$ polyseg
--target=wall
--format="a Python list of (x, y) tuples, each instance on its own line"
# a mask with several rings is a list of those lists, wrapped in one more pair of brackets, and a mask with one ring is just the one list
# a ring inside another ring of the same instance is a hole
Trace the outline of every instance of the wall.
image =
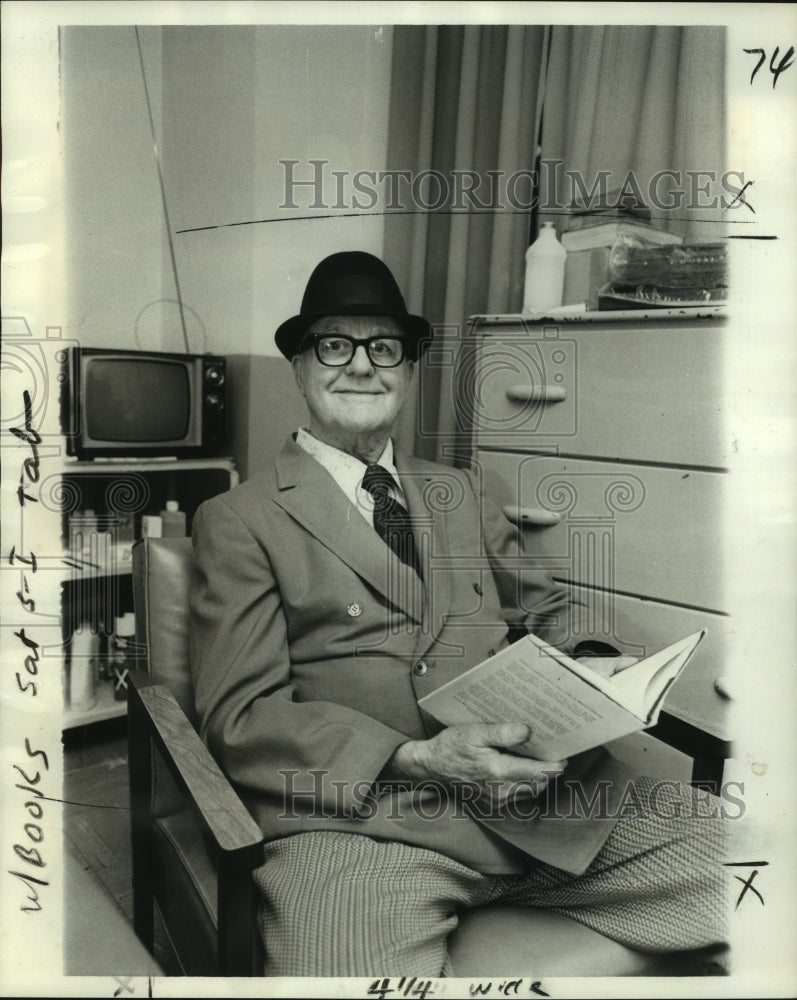
[(390, 70), (389, 31), (360, 27), (200, 27), (163, 29), (165, 177), (183, 300), (201, 318), (204, 336), (191, 347), (228, 354), (233, 388), (232, 418), (235, 460), (243, 477), (274, 460), (288, 432), (305, 420), (305, 407), (294, 387), (292, 374), (273, 344), (273, 332), (280, 321), (298, 311), (306, 279), (315, 262), (338, 249), (361, 248), (381, 255), (384, 223), (381, 216), (301, 220), (314, 196), (306, 187), (294, 200), (300, 210), (279, 208), (286, 202), (282, 159), (300, 160), (295, 176), (312, 177), (309, 159), (328, 159), (330, 170), (380, 169), (385, 166)]
[[(141, 41), (157, 134), (189, 349), (235, 355), (235, 450), (242, 468), (258, 466), (271, 457), (270, 426), (285, 416), (285, 405), (269, 419), (268, 393), (258, 383), (265, 369), (279, 384), (290, 375), (286, 362), (246, 364), (247, 356), (274, 357), (273, 331), (281, 320), (298, 311), (306, 279), (315, 263), (336, 250), (358, 248), (382, 254), (383, 221), (380, 215), (326, 218), (308, 210), (313, 194), (306, 188), (295, 198), (300, 210), (280, 209), (285, 200), (283, 159), (297, 159), (296, 176), (310, 177), (309, 159), (327, 159), (329, 171), (379, 170), (385, 168), (391, 57), (391, 28), (272, 25), (268, 26), (166, 26), (141, 29)], [(184, 339), (176, 305), (174, 281), (134, 28), (72, 28), (63, 31), (62, 54), (63, 129), (66, 155), (71, 333), (87, 344), (183, 351)]]
[(307, 426), (308, 417), (304, 400), (296, 388), (291, 368), (285, 358), (248, 353), (227, 355), (230, 384), (235, 387), (230, 413), (231, 425), (232, 453), (241, 478), (245, 479), (252, 473), (269, 466), (277, 458), (288, 435), (300, 426)]
[[(184, 300), (202, 316), (213, 348), (275, 355), (272, 331), (281, 320), (297, 310), (307, 275), (316, 261), (338, 249), (359, 247), (381, 253), (384, 227), (380, 216), (285, 222), (313, 211), (280, 209), (285, 200), (282, 159), (328, 159), (332, 170), (383, 169), (386, 155), (390, 62), (389, 33), (364, 27), (261, 26), (256, 28), (196, 27), (165, 28), (163, 37), (166, 182)], [(243, 225), (254, 220), (280, 220)]]
[[(161, 348), (165, 338), (160, 330), (163, 311), (167, 325), (176, 321), (175, 307), (159, 303), (163, 297), (173, 297), (172, 285), (164, 284), (163, 263), (167, 253), (166, 233), (135, 29), (128, 27), (68, 27), (60, 29), (61, 67), (61, 130), (63, 146), (66, 241), (66, 332), (87, 346)], [(161, 45), (159, 28), (141, 28), (140, 34), (156, 127), (160, 118)]]

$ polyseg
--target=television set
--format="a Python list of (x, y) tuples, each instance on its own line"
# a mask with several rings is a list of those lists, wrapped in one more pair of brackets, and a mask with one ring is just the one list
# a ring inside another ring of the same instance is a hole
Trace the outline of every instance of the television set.
[(62, 398), (62, 427), (66, 440), (67, 453), (82, 459), (125, 457), (172, 456), (180, 458), (222, 455), (227, 442), (226, 392), (227, 382), (225, 358), (219, 356), (81, 347), (70, 349)]

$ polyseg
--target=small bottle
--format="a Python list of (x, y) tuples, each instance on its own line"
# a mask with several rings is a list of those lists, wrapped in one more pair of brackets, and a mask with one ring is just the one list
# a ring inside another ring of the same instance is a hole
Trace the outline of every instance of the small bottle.
[(144, 538), (158, 538), (162, 537), (162, 520), (160, 515), (143, 515), (141, 522), (141, 536)]
[(69, 706), (76, 711), (88, 711), (96, 705), (96, 679), (95, 675), (98, 652), (98, 636), (92, 633), (90, 622), (83, 622), (70, 639), (69, 692)]
[(162, 537), (185, 537), (186, 533), (186, 517), (185, 512), (179, 510), (178, 502), (174, 500), (170, 500), (166, 502), (166, 509), (160, 513), (161, 521)]
[(562, 300), (567, 252), (558, 240), (553, 223), (545, 221), (536, 240), (528, 249), (525, 256), (526, 264), (523, 313), (544, 313), (561, 306)]
[(129, 670), (135, 668), (135, 613), (127, 613), (116, 618), (115, 631), (112, 644), (113, 648), (112, 658), (114, 691), (114, 699), (122, 701), (127, 699), (127, 677)]
[(98, 531), (98, 519), (94, 509), (86, 509), (82, 514), (80, 518), (82, 528), (84, 532), (84, 537), (85, 539), (89, 538), (92, 533)]

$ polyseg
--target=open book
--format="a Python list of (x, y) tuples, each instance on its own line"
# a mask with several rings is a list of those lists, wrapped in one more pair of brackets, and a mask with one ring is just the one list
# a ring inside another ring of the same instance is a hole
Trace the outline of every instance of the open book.
[(531, 634), (486, 660), (419, 700), (420, 707), (445, 725), (478, 723), (523, 722), (531, 727), (531, 738), (512, 751), (543, 760), (560, 760), (655, 724), (666, 694), (706, 632), (702, 630), (642, 660), (607, 679)]

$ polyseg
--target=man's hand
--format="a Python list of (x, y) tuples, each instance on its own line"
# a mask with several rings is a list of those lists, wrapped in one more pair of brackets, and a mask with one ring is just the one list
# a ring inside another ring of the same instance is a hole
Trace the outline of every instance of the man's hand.
[(504, 752), (525, 742), (530, 736), (529, 726), (519, 723), (456, 725), (444, 730), (429, 740), (409, 741), (399, 746), (383, 770), (382, 777), (409, 779), (416, 781), (439, 781), (447, 785), (470, 784), (480, 789), (479, 797), (498, 807), (513, 799), (534, 797), (544, 791), (549, 781), (564, 771), (567, 761), (541, 761)]
[(579, 657), (578, 662), (588, 667), (607, 679), (618, 673), (639, 662), (638, 657), (620, 655), (615, 657), (609, 656)]

